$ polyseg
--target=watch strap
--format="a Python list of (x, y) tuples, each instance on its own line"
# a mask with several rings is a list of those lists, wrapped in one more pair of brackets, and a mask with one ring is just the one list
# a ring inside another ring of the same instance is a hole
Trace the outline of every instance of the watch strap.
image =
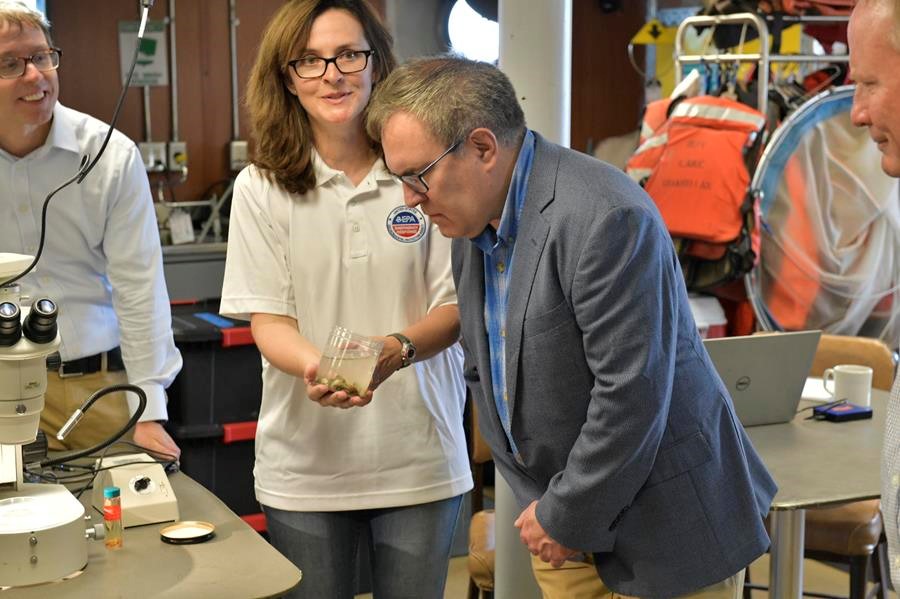
[[(389, 333), (387, 336), (396, 338), (401, 344), (401, 368), (404, 368), (408, 366), (412, 363), (411, 358), (414, 357), (415, 351), (415, 346), (409, 338), (400, 333)], [(410, 353), (414, 354), (411, 357)]]

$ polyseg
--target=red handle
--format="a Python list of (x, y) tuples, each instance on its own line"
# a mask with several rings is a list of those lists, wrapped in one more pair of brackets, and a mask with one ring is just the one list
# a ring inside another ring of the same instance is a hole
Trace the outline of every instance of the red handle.
[(245, 441), (255, 440), (257, 425), (257, 421), (248, 421), (246, 422), (228, 423), (223, 425), (223, 443), (228, 444)]
[(267, 522), (264, 513), (255, 513), (257, 514), (252, 514), (240, 516), (251, 528), (260, 533), (267, 532)]
[(231, 328), (221, 329), (222, 337), (222, 347), (230, 347), (252, 345), (254, 342), (250, 327), (235, 327)]

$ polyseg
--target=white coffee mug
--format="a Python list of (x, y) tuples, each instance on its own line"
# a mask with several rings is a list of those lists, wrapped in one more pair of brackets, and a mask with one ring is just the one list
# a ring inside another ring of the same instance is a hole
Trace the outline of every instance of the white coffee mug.
[[(873, 369), (867, 366), (848, 364), (841, 364), (825, 370), (823, 374), (823, 385), (826, 391), (837, 400), (846, 400), (857, 405), (868, 407), (871, 402), (871, 392)], [(833, 389), (829, 389), (829, 382), (833, 382)]]

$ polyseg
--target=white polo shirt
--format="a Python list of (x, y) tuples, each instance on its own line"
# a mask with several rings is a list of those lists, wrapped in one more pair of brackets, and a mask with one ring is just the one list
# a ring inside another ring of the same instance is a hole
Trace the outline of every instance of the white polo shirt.
[[(342, 172), (330, 168), (314, 153), (317, 186), (302, 196), (287, 193), (252, 166), (241, 171), (234, 187), (221, 313), (249, 320), (251, 312), (284, 315), (296, 318), (301, 334), (321, 349), (335, 323), (365, 335), (385, 335), (405, 328), (439, 306), (457, 302), (450, 267), (450, 244), (422, 214), (403, 207), (402, 190), (379, 159), (356, 188)], [(472, 488), (463, 428), (464, 387), (461, 349), (457, 344), (435, 356), (396, 372), (378, 388), (369, 406), (345, 410), (323, 407), (308, 399), (304, 381), (286, 374), (263, 361), (263, 394), (256, 441), (255, 487), (257, 499), (266, 506), (293, 511), (333, 511), (378, 508), (425, 503), (458, 495)]]

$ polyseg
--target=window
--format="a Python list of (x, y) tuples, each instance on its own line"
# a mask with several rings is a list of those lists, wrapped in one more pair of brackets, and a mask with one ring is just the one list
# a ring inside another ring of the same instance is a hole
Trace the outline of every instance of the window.
[(45, 14), (46, 14), (45, 0), (22, 0), (26, 5), (32, 8), (40, 11)]
[(451, 49), (471, 59), (495, 63), (499, 57), (499, 24), (495, 21), (484, 18), (477, 12), (464, 0), (456, 0), (449, 12), (447, 28)]

